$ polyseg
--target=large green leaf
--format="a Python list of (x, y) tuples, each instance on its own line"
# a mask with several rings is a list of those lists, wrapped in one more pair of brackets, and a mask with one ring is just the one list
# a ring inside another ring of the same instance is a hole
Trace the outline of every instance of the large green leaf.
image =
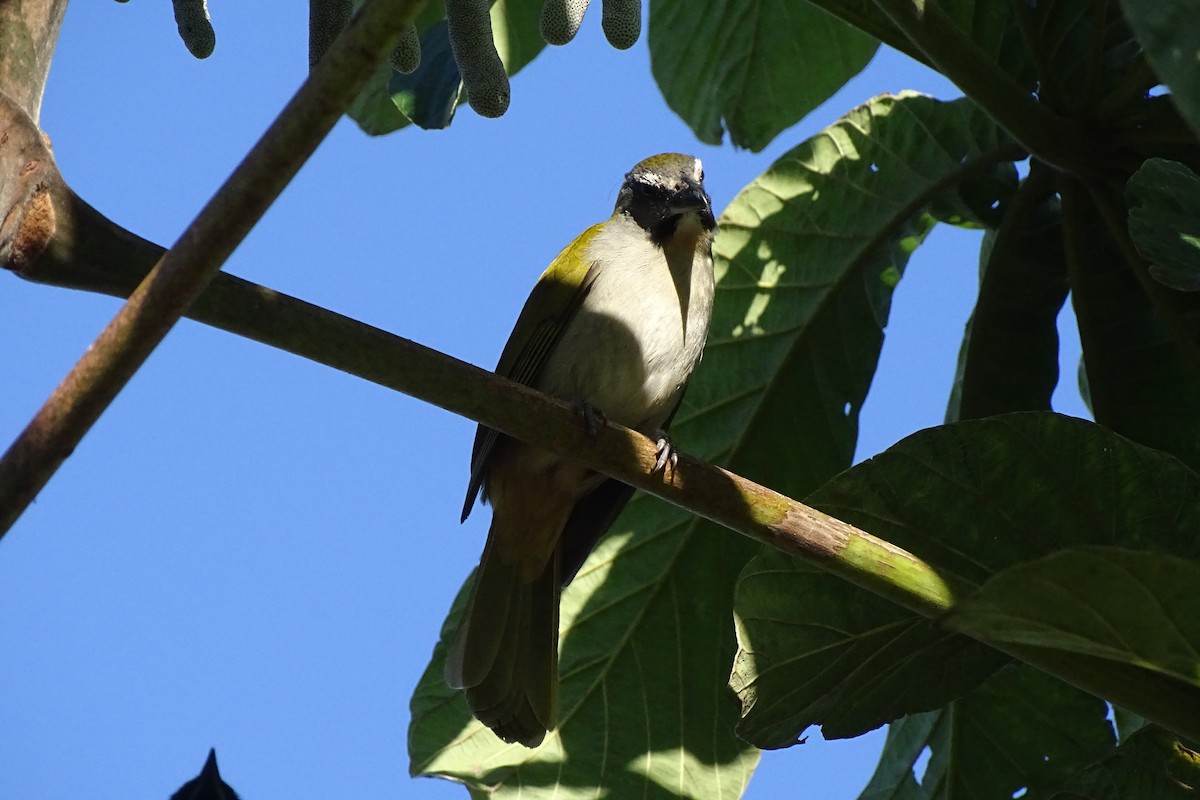
[[(1107, 544), (1193, 556), (1200, 555), (1200, 477), (1169, 456), (1137, 445), (1088, 422), (1046, 413), (1026, 413), (953, 424), (920, 432), (832, 480), (808, 499), (823, 511), (873, 533), (921, 557), (956, 585), (979, 585), (1004, 568), (1075, 544)], [(739, 594), (737, 608), (741, 652), (734, 678), (745, 708), (741, 731), (753, 741), (770, 746), (803, 733), (803, 723), (834, 724), (836, 733), (843, 736), (841, 711), (822, 708), (821, 685), (810, 680), (806, 671), (813, 658), (814, 638), (808, 628), (821, 624), (822, 618), (812, 608), (811, 567), (799, 560), (765, 554), (747, 567), (746, 576), (771, 569), (773, 591)], [(899, 652), (890, 668), (845, 676), (836, 691), (857, 701), (853, 713), (878, 725), (902, 714), (938, 706), (960, 697), (982, 669), (983, 647), (963, 638), (956, 649), (948, 640), (932, 647), (922, 640), (905, 650), (910, 630), (924, 620), (909, 613), (910, 628), (902, 627), (903, 614), (881, 607), (856, 587), (829, 585), (826, 605), (863, 611), (835, 617), (839, 642), (871, 641), (880, 649), (892, 649), (880, 631), (894, 631)], [(880, 674), (889, 675), (892, 697), (879, 695)], [(789, 732), (781, 725), (787, 718), (797, 723)]]
[[(1066, 111), (1090, 92), (1106, 88), (1121, 66), (1137, 53), (1130, 45), (1131, 37), (1115, 7), (1115, 0), (1041, 0), (1035, 3), (1008, 3), (991, 0), (954, 0), (935, 4), (929, 11), (932, 16), (943, 15), (950, 24), (943, 34), (947, 39), (938, 44), (948, 50), (966, 51), (997, 67), (997, 72), (1016, 89), (1027, 91), (1031, 99)], [(965, 74), (976, 63), (971, 59), (939, 58), (935, 52), (934, 64), (942, 63), (948, 77), (970, 93), (977, 75)], [(859, 0), (817, 0), (823, 6), (840, 15), (837, 7), (845, 7), (852, 12), (864, 4)], [(873, 4), (892, 13), (906, 3), (877, 1)]]
[(1117, 242), (1128, 235), (1118, 193), (1101, 200), (1113, 207), (1106, 217), (1096, 204), (1096, 197), (1069, 183), (1063, 191), (1064, 234), (1071, 275), (1072, 299), (1079, 327), (1086, 372), (1087, 394), (1096, 421), (1135, 441), (1171, 453), (1195, 469), (1200, 467), (1200, 348), (1200, 293), (1179, 293), (1137, 276), (1145, 265), (1127, 260), (1130, 250)]
[(928, 712), (905, 717), (889, 725), (886, 741), (876, 768), (868, 784), (860, 795), (859, 800), (928, 800), (929, 792), (922, 787), (916, 771), (940, 718), (938, 712)]
[[(422, 58), (420, 68), (408, 75), (397, 72), (386, 63), (380, 66), (347, 112), (367, 134), (376, 135), (390, 133), (412, 122), (423, 128), (443, 128), (449, 126), (461, 97), (461, 77), (450, 48), (444, 17), (444, 3), (431, 1), (424, 6), (415, 24), (421, 36)], [(495, 0), (491, 8), (491, 16), (494, 42), (508, 75), (514, 75), (537, 56), (545, 46), (538, 30), (541, 4), (514, 0)]]
[(461, 75), (454, 57), (445, 20), (439, 20), (421, 33), (421, 61), (415, 72), (405, 74), (389, 69), (385, 97), (381, 99), (381, 113), (390, 115), (398, 111), (405, 119), (424, 129), (443, 129), (451, 124), (459, 101), (462, 85)]
[(1046, 2), (1009, 4), (1016, 16), (1018, 27), (1026, 26), (1026, 56), (1033, 64), (1039, 99), (1060, 113), (1072, 115), (1086, 114), (1103, 97), (1138, 71), (1143, 54), (1119, 9), (1118, 0), (1050, 0)]
[(737, 616), (740, 647), (730, 683), (743, 702), (744, 718), (739, 730), (759, 748), (789, 747), (808, 726), (820, 723), (825, 739), (853, 737), (900, 716), (941, 707), (948, 697), (965, 694), (1007, 662), (1007, 657), (876, 596), (859, 591), (848, 603), (844, 580), (774, 551), (765, 551), (746, 567), (738, 584), (737, 609), (773, 610), (754, 617)]
[(952, 629), (993, 642), (1080, 653), (1139, 667), (1200, 687), (1200, 562), (1159, 553), (1111, 547), (1071, 548), (1000, 571), (972, 595), (957, 603), (944, 622)]
[[(931, 223), (922, 211), (932, 198), (1003, 150), (1003, 134), (968, 102), (944, 103), (912, 94), (875, 99), (788, 154), (739, 194), (722, 216), (716, 248), (718, 293), (709, 345), (672, 430), (681, 448), (800, 496), (848, 465), (854, 449), (858, 414), (875, 368), (894, 284)], [(445, 775), (482, 790), (495, 786), (531, 797), (605, 793), (611, 796), (736, 796), (747, 780), (758, 754), (734, 735), (737, 701), (723, 686), (735, 649), (731, 620), (735, 578), (756, 547), (725, 530), (647, 497), (638, 496), (563, 596), (561, 726), (535, 751), (505, 746), (469, 718), (464, 702), (441, 683), (441, 644), (414, 695), (410, 748), (413, 773)]]
[[(721, 297), (702, 368), (723, 376), (734, 391), (723, 394), (694, 386), (688, 398), (710, 411), (705, 423), (720, 443), (719, 455), (737, 452), (734, 470), (794, 497), (801, 497), (851, 462), (861, 401), (845, 400), (865, 395), (880, 343), (890, 292), (908, 258), (933, 225), (925, 209), (934, 201), (1003, 156), (1009, 142), (1001, 130), (967, 100), (946, 103), (912, 93), (875, 98), (781, 159), (745, 190), (723, 216), (717, 251), (722, 260)], [(747, 407), (759, 406), (748, 429), (741, 424)], [(797, 317), (818, 322), (801, 327)]]
[[(1005, 669), (975, 691), (945, 709), (912, 716), (892, 724), (877, 770), (859, 800), (957, 800), (961, 798), (1007, 800), (1017, 796), (1035, 800), (1048, 797), (1051, 791), (1072, 781), (1077, 771), (1109, 753), (1115, 743), (1113, 728), (1106, 719), (1106, 704), (1029, 667), (1016, 665)], [(927, 746), (931, 755), (919, 781), (914, 773), (914, 767)]]
[(1129, 231), (1140, 254), (1151, 262), (1150, 273), (1159, 281), (1172, 288), (1189, 291), (1200, 290), (1200, 177), (1182, 163), (1151, 157), (1129, 179), (1125, 192), (1129, 206)]
[(758, 150), (827, 99), (868, 64), (879, 42), (808, 3), (790, 0), (652, 0), (648, 38), (653, 73), (668, 105), (682, 117), (701, 141), (719, 145), (727, 128), (733, 145)]
[(1171, 96), (1180, 112), (1196, 133), (1200, 135), (1200, 2), (1196, 0), (1120, 0), (1120, 4), (1157, 74), (1171, 88)]

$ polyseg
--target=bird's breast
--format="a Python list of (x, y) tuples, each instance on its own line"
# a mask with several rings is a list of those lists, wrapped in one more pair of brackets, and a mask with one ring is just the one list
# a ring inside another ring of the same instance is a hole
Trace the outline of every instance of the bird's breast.
[(587, 297), (563, 333), (542, 374), (541, 388), (553, 394), (594, 405), (612, 421), (650, 433), (664, 423), (701, 355), (709, 326), (713, 294), (711, 257), (706, 246), (691, 245), (676, 252), (656, 246), (639, 229), (602, 231), (593, 242), (590, 256), (600, 265)]

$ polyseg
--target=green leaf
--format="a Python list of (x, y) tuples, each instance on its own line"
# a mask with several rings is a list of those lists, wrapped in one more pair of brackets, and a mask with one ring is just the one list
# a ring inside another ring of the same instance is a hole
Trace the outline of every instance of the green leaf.
[(931, 794), (921, 785), (915, 770), (941, 717), (938, 712), (928, 712), (904, 717), (889, 725), (886, 741), (878, 763), (869, 783), (860, 795), (859, 800), (928, 800)]
[[(441, 129), (449, 126), (461, 97), (461, 76), (449, 45), (442, 3), (426, 3), (415, 24), (421, 35), (422, 60), (417, 70), (407, 75), (395, 71), (387, 64), (381, 65), (347, 112), (367, 134), (376, 135), (390, 133), (412, 122), (425, 129)], [(514, 75), (546, 47), (538, 31), (540, 3), (519, 2), (515, 0), (494, 0), (491, 10), (494, 43), (509, 76)]]
[(792, 0), (654, 0), (650, 7), (649, 37), (652, 71), (668, 105), (682, 117), (701, 141), (719, 145), (727, 128), (733, 145), (757, 151), (832, 95), (870, 62), (879, 42), (809, 4)]
[(998, 230), (988, 232), (982, 247), (980, 294), (967, 326), (947, 417), (949, 421), (987, 416), (1014, 411), (1049, 410), (1058, 378), (1058, 340), (1057, 319), (1068, 290), (1059, 206), (1045, 180), (1025, 181), (1002, 217)]
[[(1005, 3), (988, 0), (957, 0), (938, 4), (936, 12), (943, 14), (954, 25), (955, 47), (961, 50), (972, 50), (997, 66), (1001, 72), (1038, 101), (1061, 111), (1072, 109), (1090, 97), (1090, 93), (1105, 90), (1137, 54), (1137, 49), (1130, 46), (1131, 36), (1119, 14), (1109, 12), (1109, 0), (1043, 0), (1037, 2)], [(825, 6), (861, 6), (861, 0), (819, 0)], [(949, 78), (967, 87), (971, 84), (956, 74), (947, 74)], [(891, 4), (876, 2), (877, 6), (886, 8)], [(951, 72), (961, 64), (950, 63)]]
[(943, 621), (949, 628), (989, 641), (1061, 650), (1107, 659), (1154, 671), (1200, 687), (1200, 592), (1200, 562), (1163, 554), (1108, 547), (1084, 547), (1060, 551), (1040, 559), (1010, 567), (996, 574), (974, 594), (960, 601)]
[(1150, 724), (1145, 718), (1118, 706), (1113, 706), (1113, 717), (1118, 733), (1119, 740), (1123, 743), (1133, 734)]
[[(1015, 165), (1009, 160), (987, 165), (977, 173), (965, 176), (952, 190), (948, 190), (937, 198), (931, 206), (930, 213), (937, 221), (969, 229), (994, 228), (999, 224), (1020, 182)], [(1018, 155), (1014, 150), (1014, 158)]]
[(424, 129), (442, 129), (451, 125), (458, 102), (462, 85), (461, 76), (450, 45), (446, 20), (439, 20), (421, 34), (421, 63), (415, 71), (408, 75), (391, 70), (387, 88), (392, 110), (398, 110), (406, 119)]
[[(1009, 141), (996, 125), (967, 100), (946, 103), (912, 93), (874, 98), (782, 158), (743, 191), (722, 217), (717, 246), (720, 298), (702, 368), (725, 378), (729, 387), (723, 394), (693, 385), (687, 399), (710, 413), (706, 423), (720, 443), (720, 455), (737, 450), (736, 472), (800, 498), (850, 463), (857, 434), (857, 415), (876, 363), (891, 292), (906, 263), (933, 225), (926, 208), (947, 189), (1003, 156)], [(760, 406), (749, 429), (740, 424), (748, 403)]]
[(1033, 412), (1010, 414), (931, 428), (912, 435), (881, 454), (841, 474), (807, 499), (822, 511), (856, 525), (915, 554), (963, 583), (981, 585), (999, 570), (1073, 545), (1102, 544), (1164, 552), (1188, 558), (1200, 557), (1200, 477), (1170, 455), (1136, 444), (1093, 423), (1052, 413)]
[(1043, 0), (1035, 3), (1009, 4), (1018, 18), (1025, 18), (1017, 26), (1025, 25), (1034, 44), (1025, 46), (1026, 58), (1032, 60), (1039, 99), (1061, 113), (1073, 116), (1086, 115), (1098, 99), (1128, 79), (1131, 73), (1140, 72), (1142, 53), (1115, 0)]
[(1200, 789), (1200, 754), (1181, 744), (1177, 738), (1159, 728), (1151, 726), (1135, 733), (1112, 752), (1083, 771), (1068, 789), (1053, 795), (1052, 800), (1193, 800)]
[(1200, 3), (1195, 0), (1120, 0), (1120, 5), (1160, 79), (1170, 87), (1172, 100), (1193, 131), (1200, 135)]
[(359, 126), (363, 132), (373, 136), (386, 134), (407, 126), (410, 122), (400, 111), (392, 100), (388, 85), (394, 72), (388, 63), (384, 62), (377, 68), (360, 93), (347, 109), (347, 113)]
[[(1023, 413), (947, 425), (914, 434), (883, 453), (839, 475), (807, 499), (812, 505), (912, 552), (938, 570), (951, 585), (980, 585), (1002, 569), (1067, 546), (1096, 543), (1164, 551), (1191, 557), (1200, 556), (1200, 477), (1167, 455), (1134, 444), (1091, 423), (1047, 413)], [(745, 576), (773, 573), (767, 591), (749, 585), (736, 604), (740, 650), (733, 677), (745, 710), (740, 731), (753, 742), (770, 747), (799, 737), (806, 724), (834, 725), (835, 735), (847, 735), (845, 719), (851, 713), (864, 730), (904, 714), (940, 706), (960, 696), (984, 675), (986, 648), (965, 638), (935, 641), (914, 637), (926, 620), (880, 603), (857, 587), (828, 580), (813, 588), (813, 569), (800, 560), (764, 553), (747, 567)], [(870, 643), (892, 661), (854, 672), (816, 649), (823, 634), (829, 647), (845, 649)], [(855, 701), (849, 709), (827, 707), (822, 693), (830, 687), (806, 676), (817, 655), (848, 674), (837, 676), (836, 693)], [(842, 609), (825, 632), (816, 628), (831, 607)], [(820, 607), (810, 608), (818, 591), (823, 592)]]
[(1126, 190), (1129, 207), (1129, 230), (1139, 253), (1151, 263), (1150, 274), (1160, 282), (1172, 288), (1187, 291), (1200, 291), (1200, 177), (1181, 163), (1152, 157), (1130, 178)]
[[(719, 690), (732, 650), (728, 628), (728, 599), (735, 574), (722, 574), (725, 562), (744, 563), (749, 544), (731, 535), (709, 535), (700, 547), (685, 532), (686, 514), (641, 495), (596, 551), (564, 595), (561, 610), (560, 725), (536, 751), (505, 744), (471, 718), (459, 693), (449, 689), (441, 678), (444, 652), (466, 599), (467, 585), (457, 598), (431, 662), (413, 695), (409, 745), (411, 773), (452, 778), (489, 797), (594, 797), (599, 788), (614, 797), (695, 798), (741, 795), (759, 756), (731, 733), (736, 705)], [(624, 521), (632, 518), (646, 528), (633, 536)]]
[[(849, 464), (857, 434), (857, 416), (877, 363), (893, 285), (931, 222), (922, 212), (931, 197), (1002, 150), (1004, 135), (969, 103), (944, 103), (911, 94), (874, 100), (787, 155), (740, 193), (723, 215), (715, 252), (719, 284), (709, 345), (671, 431), (680, 448), (797, 495), (806, 493)], [(410, 750), (412, 772), (453, 777), (481, 792), (492, 786), (528, 797), (608, 794), (612, 796), (736, 796), (744, 786), (759, 754), (734, 735), (738, 703), (723, 687), (736, 649), (730, 623), (736, 577), (757, 548), (751, 542), (651, 498), (638, 495), (563, 596), (560, 726), (537, 751), (505, 746), (470, 718), (464, 703), (441, 682), (441, 645), (414, 695)], [(786, 420), (788, 436), (779, 436), (780, 420)]]
[[(877, 770), (859, 800), (953, 800), (957, 798), (1046, 798), (1048, 792), (1073, 780), (1077, 771), (1113, 750), (1115, 738), (1105, 703), (1025, 665), (1015, 665), (1001, 671), (976, 690), (942, 710), (911, 716), (892, 724)], [(926, 746), (932, 753), (919, 783), (912, 768)]]
[(809, 0), (811, 4), (823, 10), (852, 27), (907, 55), (918, 62), (929, 66), (927, 59), (909, 39), (897, 29), (890, 18), (871, 0)]
[[(739, 649), (730, 683), (744, 705), (739, 732), (761, 749), (794, 745), (799, 735), (811, 725), (820, 723), (825, 739), (853, 737), (905, 714), (938, 708), (950, 697), (967, 693), (1008, 661), (1006, 655), (941, 628), (933, 621), (917, 617), (891, 602), (861, 591), (847, 604), (844, 580), (778, 552), (764, 550), (742, 573), (736, 600)], [(742, 609), (758, 609), (763, 616), (747, 617)], [(788, 605), (777, 605), (786, 596)]]
[(1114, 206), (1107, 219), (1096, 206), (1094, 197), (1067, 183), (1063, 196), (1064, 237), (1071, 274), (1072, 299), (1078, 323), (1086, 368), (1088, 399), (1097, 422), (1135, 441), (1175, 455), (1194, 469), (1200, 468), (1200, 367), (1200, 293), (1172, 293), (1152, 282), (1148, 291), (1135, 273), (1145, 265), (1130, 262), (1113, 236), (1126, 237), (1125, 210), (1114, 207), (1123, 200), (1115, 193), (1105, 201)]

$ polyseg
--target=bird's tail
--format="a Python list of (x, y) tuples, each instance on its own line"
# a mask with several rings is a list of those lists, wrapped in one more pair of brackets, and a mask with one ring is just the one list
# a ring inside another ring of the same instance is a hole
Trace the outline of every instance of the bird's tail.
[(536, 747), (555, 726), (558, 682), (558, 627), (560, 554), (557, 548), (541, 573), (532, 579), (522, 576), (519, 565), (509, 562), (496, 544), (495, 521), (475, 577), (474, 587), (445, 661), (444, 676), (450, 687), (463, 689), (472, 713), (506, 742), (518, 742), (527, 747)]

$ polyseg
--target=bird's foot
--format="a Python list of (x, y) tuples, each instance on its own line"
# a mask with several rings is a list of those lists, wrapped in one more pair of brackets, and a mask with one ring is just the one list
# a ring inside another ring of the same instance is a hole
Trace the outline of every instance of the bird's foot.
[(579, 399), (571, 401), (573, 406), (583, 422), (588, 436), (594, 438), (607, 423), (607, 418), (603, 411), (587, 402)]
[(678, 452), (664, 430), (659, 429), (655, 434), (657, 459), (652, 470), (653, 474), (662, 473), (665, 479), (669, 468), (672, 481), (676, 471), (678, 459)]

